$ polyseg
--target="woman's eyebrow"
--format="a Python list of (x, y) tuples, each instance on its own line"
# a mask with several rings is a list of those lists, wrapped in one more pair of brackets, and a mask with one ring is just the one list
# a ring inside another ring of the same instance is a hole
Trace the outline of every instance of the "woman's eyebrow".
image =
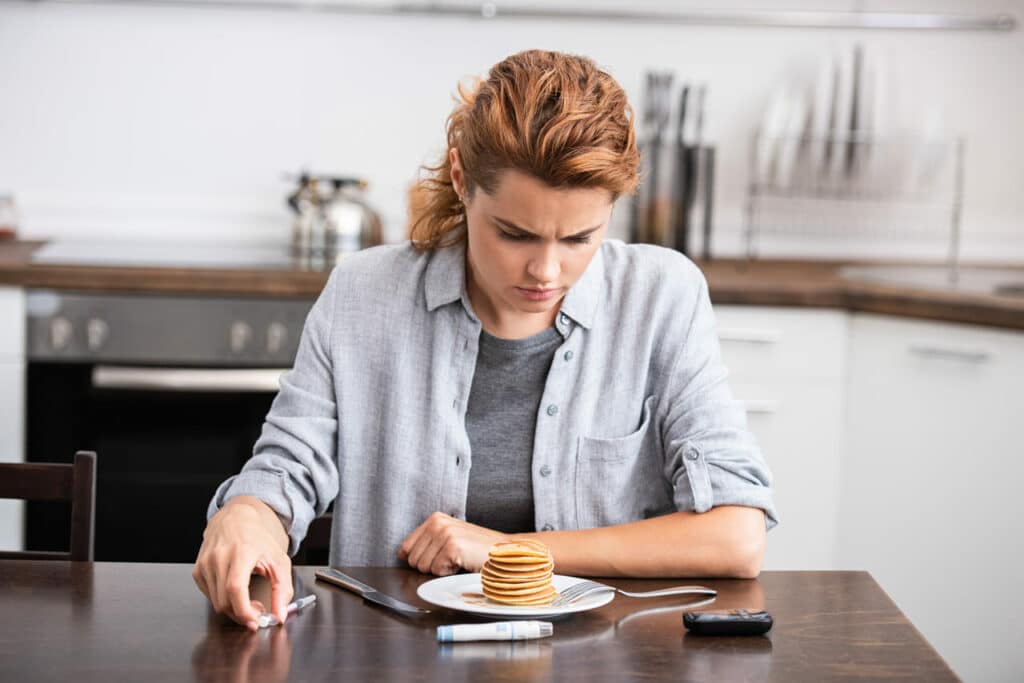
[[(537, 238), (538, 235), (516, 225), (510, 221), (495, 216), (491, 216), (493, 221), (508, 229), (520, 232)], [(584, 237), (599, 229), (602, 225), (598, 225), (593, 227), (585, 229), (574, 234), (566, 236), (563, 239), (579, 238)]]

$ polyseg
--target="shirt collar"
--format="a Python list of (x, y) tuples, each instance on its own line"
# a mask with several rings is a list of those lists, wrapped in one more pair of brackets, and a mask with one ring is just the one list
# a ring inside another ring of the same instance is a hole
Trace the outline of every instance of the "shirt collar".
[(599, 246), (586, 270), (564, 297), (561, 308), (561, 314), (566, 315), (584, 328), (589, 329), (594, 325), (598, 306), (601, 300), (602, 290), (604, 285), (605, 271), (603, 260), (603, 247)]
[(466, 244), (464, 239), (459, 242), (450, 246), (436, 248), (432, 252), (426, 269), (425, 280), (425, 292), (427, 309), (431, 311), (460, 299), (465, 289), (465, 254)]
[[(425, 291), (427, 310), (432, 311), (444, 305), (460, 300), (465, 292), (466, 277), (465, 258), (466, 242), (462, 240), (456, 244), (435, 249), (432, 253), (425, 273)], [(599, 247), (584, 273), (563, 299), (560, 312), (585, 328), (590, 329), (594, 323), (604, 284), (603, 248)]]

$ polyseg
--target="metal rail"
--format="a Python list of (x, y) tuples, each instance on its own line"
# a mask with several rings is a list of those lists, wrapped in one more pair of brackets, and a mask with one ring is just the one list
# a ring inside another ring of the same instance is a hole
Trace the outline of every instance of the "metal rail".
[(659, 9), (638, 7), (632, 3), (622, 3), (623, 9), (597, 5), (590, 8), (541, 4), (508, 4), (496, 2), (461, 3), (443, 2), (401, 2), (385, 3), (351, 2), (344, 0), (31, 0), (36, 3), (53, 2), (80, 4), (117, 4), (190, 7), (294, 10), (369, 15), (438, 17), (485, 20), (531, 19), (630, 22), (667, 24), (754, 27), (911, 30), (1011, 31), (1017, 28), (1017, 20), (1009, 14), (981, 15), (928, 13), (780, 10)]

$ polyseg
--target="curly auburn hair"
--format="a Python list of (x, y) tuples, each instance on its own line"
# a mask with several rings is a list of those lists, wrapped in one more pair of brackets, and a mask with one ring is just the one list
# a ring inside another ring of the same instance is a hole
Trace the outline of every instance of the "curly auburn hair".
[(465, 176), (467, 193), (471, 198), (478, 187), (490, 195), (496, 190), (502, 171), (515, 168), (556, 188), (605, 188), (613, 200), (634, 192), (638, 181), (639, 156), (634, 133), (634, 113), (620, 85), (589, 58), (542, 50), (528, 50), (508, 57), (491, 68), (486, 80), (477, 79), (470, 89), (459, 84), (455, 108), (447, 119), (447, 150), (439, 165), (422, 167), (428, 173), (416, 184), (411, 210), (410, 237), (417, 249), (425, 251), (456, 244), (464, 239), (464, 210), (453, 187), (449, 151), (456, 148)]

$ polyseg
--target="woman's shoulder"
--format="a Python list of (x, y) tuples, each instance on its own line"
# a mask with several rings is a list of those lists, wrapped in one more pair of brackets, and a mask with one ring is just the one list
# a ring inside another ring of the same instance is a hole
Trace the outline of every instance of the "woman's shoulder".
[(602, 245), (602, 257), (604, 264), (606, 281), (613, 287), (623, 292), (642, 296), (677, 295), (703, 286), (704, 275), (697, 265), (681, 252), (656, 245), (626, 243), (616, 239), (608, 239)]
[(429, 254), (419, 252), (414, 248), (411, 241), (406, 240), (400, 243), (388, 244), (366, 248), (345, 255), (334, 269), (344, 276), (354, 276), (392, 271), (397, 272), (405, 271), (412, 265), (427, 258)]
[(429, 254), (418, 252), (410, 241), (400, 243), (381, 245), (346, 254), (331, 273), (328, 286), (334, 288), (342, 296), (346, 293), (365, 298), (376, 293), (384, 293), (391, 296), (407, 287), (416, 287), (429, 258)]

